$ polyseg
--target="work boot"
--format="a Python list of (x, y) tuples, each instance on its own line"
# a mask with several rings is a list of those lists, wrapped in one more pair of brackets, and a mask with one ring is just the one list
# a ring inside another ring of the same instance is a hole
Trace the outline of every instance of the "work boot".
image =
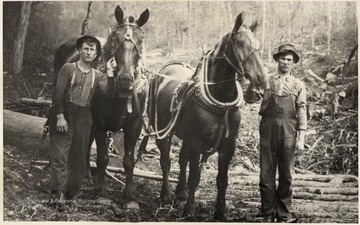
[(266, 214), (261, 213), (257, 214), (257, 216), (262, 217), (263, 217), (262, 222), (267, 223), (274, 223), (275, 221), (275, 217), (276, 219), (275, 213), (270, 214)]

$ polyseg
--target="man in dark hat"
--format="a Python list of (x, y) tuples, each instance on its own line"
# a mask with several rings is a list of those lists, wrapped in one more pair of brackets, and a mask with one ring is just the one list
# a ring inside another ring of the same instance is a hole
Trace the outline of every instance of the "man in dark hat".
[[(295, 220), (291, 215), (292, 185), (292, 174), (294, 163), (294, 156), (304, 150), (305, 131), (307, 127), (306, 110), (306, 91), (304, 83), (293, 76), (292, 71), (294, 64), (298, 62), (300, 58), (294, 46), (290, 44), (284, 44), (279, 47), (277, 51), (273, 56), (278, 65), (277, 71), (269, 76), (269, 81), (268, 90), (266, 90), (259, 113), (262, 117), (260, 124), (260, 183), (259, 183), (261, 195), (261, 213), (264, 217), (266, 222), (294, 222)], [(279, 178), (278, 187), (276, 188), (275, 176), (278, 167)]]
[(91, 63), (101, 55), (101, 45), (99, 41), (96, 37), (89, 35), (85, 35), (76, 40), (76, 47), (80, 55), (80, 59), (74, 63), (65, 63), (59, 72), (53, 98), (53, 109), (49, 118), (50, 136), (50, 142), (51, 172), (52, 192), (56, 201), (63, 201), (66, 199), (71, 199), (80, 194), (82, 182), (86, 169), (86, 154), (88, 147), (92, 121), (90, 110), (90, 103), (94, 94), (95, 89), (99, 87), (99, 80), (103, 79), (107, 79), (107, 89), (112, 90), (114, 86), (114, 70), (116, 66), (116, 61), (112, 58), (106, 63), (107, 76), (99, 71), (92, 68)]

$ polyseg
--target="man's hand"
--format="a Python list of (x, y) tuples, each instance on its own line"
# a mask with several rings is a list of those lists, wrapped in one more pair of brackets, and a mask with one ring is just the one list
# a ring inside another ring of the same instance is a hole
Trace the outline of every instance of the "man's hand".
[(303, 154), (304, 150), (305, 136), (305, 130), (299, 130), (298, 132), (298, 136), (296, 137), (298, 137), (295, 145), (295, 149), (294, 156), (298, 156), (302, 154)]
[(114, 77), (114, 72), (117, 65), (116, 61), (114, 57), (113, 57), (107, 62), (106, 66), (107, 76), (110, 77)]
[(297, 140), (296, 142), (294, 156), (299, 156), (303, 154), (304, 152), (304, 140)]
[(139, 93), (143, 90), (147, 83), (147, 80), (145, 79), (140, 78), (140, 79), (135, 80), (135, 83), (134, 84), (136, 89), (136, 93)]
[(68, 131), (68, 126), (67, 122), (64, 117), (63, 113), (61, 113), (57, 115), (57, 122), (56, 129), (58, 132), (65, 133)]

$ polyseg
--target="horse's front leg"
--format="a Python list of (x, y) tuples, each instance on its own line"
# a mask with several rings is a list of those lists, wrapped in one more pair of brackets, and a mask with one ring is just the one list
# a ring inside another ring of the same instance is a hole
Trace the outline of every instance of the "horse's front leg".
[(123, 166), (125, 170), (126, 180), (126, 185), (124, 191), (124, 197), (127, 202), (129, 202), (134, 200), (133, 193), (134, 186), (133, 177), (134, 165), (135, 167), (134, 156), (135, 148), (136, 144), (141, 132), (142, 126), (142, 122), (141, 117), (135, 119), (135, 121), (129, 121), (125, 124), (123, 129), (124, 133), (124, 151), (125, 151), (123, 159)]
[(189, 149), (186, 145), (184, 142), (180, 151), (179, 158), (180, 172), (178, 178), (178, 183), (176, 187), (176, 193), (175, 191), (176, 197), (176, 199), (182, 201), (186, 201), (188, 197), (188, 193), (187, 182), (186, 177), (187, 179), (187, 171), (186, 171), (189, 159), (188, 155), (189, 153)]
[(195, 193), (200, 181), (200, 174), (201, 172), (199, 163), (200, 159), (200, 154), (198, 150), (201, 148), (198, 146), (193, 145), (194, 147), (189, 151), (189, 155), (190, 167), (188, 179), (188, 190), (189, 188), (188, 198), (184, 208), (183, 215), (183, 217), (192, 216), (194, 215), (195, 203)]
[(96, 195), (99, 196), (103, 196), (107, 197), (107, 195), (105, 191), (105, 171), (108, 165), (109, 161), (106, 139), (107, 138), (106, 133), (106, 131), (102, 129), (96, 129), (95, 131), (94, 129), (94, 133), (97, 149), (97, 157), (96, 161), (97, 167), (97, 176), (96, 191)]
[(169, 181), (169, 174), (171, 166), (170, 151), (172, 135), (170, 135), (170, 136), (162, 140), (156, 139), (156, 143), (161, 153), (160, 161), (161, 169), (162, 167), (163, 178), (162, 187), (160, 195), (162, 205), (171, 205), (172, 203), (172, 195), (170, 186)]
[(227, 186), (228, 186), (228, 171), (229, 165), (234, 153), (235, 147), (235, 138), (230, 138), (232, 139), (225, 139), (221, 145), (219, 146), (218, 169), (218, 174), (216, 182), (218, 191), (217, 196), (214, 215), (214, 219), (218, 221), (225, 221), (226, 219), (225, 213), (226, 209), (225, 199)]
[(86, 155), (86, 170), (83, 184), (86, 185), (94, 185), (93, 178), (91, 173), (90, 156), (91, 152), (91, 148), (95, 138), (94, 130), (94, 126), (93, 126), (91, 131), (89, 139), (89, 143)]

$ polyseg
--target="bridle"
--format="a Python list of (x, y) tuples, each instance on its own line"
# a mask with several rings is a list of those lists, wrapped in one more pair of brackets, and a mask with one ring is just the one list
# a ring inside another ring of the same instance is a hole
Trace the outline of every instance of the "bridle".
[[(125, 22), (118, 26), (116, 30), (114, 30), (112, 39), (111, 40), (111, 57), (114, 57), (118, 49), (125, 41), (129, 41), (133, 43), (135, 47), (139, 57), (139, 59), (142, 59), (142, 50), (141, 46), (139, 46), (133, 38), (133, 29), (130, 29), (130, 27), (134, 27), (139, 29), (142, 35), (141, 39), (143, 39), (143, 35), (144, 33), (140, 27), (135, 23), (130, 23), (128, 18), (129, 17), (125, 18)], [(121, 40), (119, 44), (116, 47), (115, 44), (115, 40), (120, 37), (119, 36), (117, 33), (117, 30), (122, 27), (124, 27), (126, 28), (126, 32), (124, 36), (119, 40)]]
[[(259, 44), (258, 40), (256, 40), (252, 33), (248, 28), (242, 27), (238, 30), (232, 32), (229, 36), (226, 42), (226, 44), (224, 48), (224, 52), (223, 56), (219, 56), (215, 57), (213, 56), (210, 58), (222, 58), (226, 60), (231, 66), (239, 76), (243, 77), (244, 75), (244, 64), (257, 50), (259, 53)], [(232, 39), (235, 34), (240, 32), (244, 32), (250, 40), (252, 48), (251, 52), (250, 52), (242, 61), (236, 53), (235, 55), (235, 47), (233, 42)], [(227, 49), (231, 47), (232, 52), (238, 62), (238, 67), (236, 66), (234, 62), (233, 63), (226, 53), (230, 50)], [(221, 81), (222, 84), (225, 81)]]

